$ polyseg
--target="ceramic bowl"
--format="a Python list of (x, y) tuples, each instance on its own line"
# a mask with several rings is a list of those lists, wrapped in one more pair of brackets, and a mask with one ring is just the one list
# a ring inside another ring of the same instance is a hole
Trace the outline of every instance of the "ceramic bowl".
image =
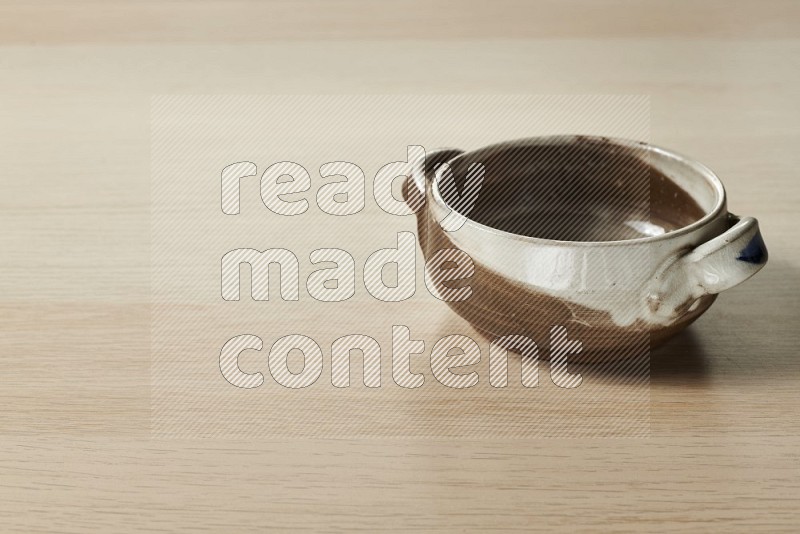
[[(719, 178), (704, 165), (663, 148), (633, 141), (583, 136), (554, 136), (506, 142), (469, 152), (453, 149), (430, 151), (423, 160), (414, 162), (405, 198), (416, 211), (419, 242), (427, 260), (442, 249), (462, 251), (472, 260), (471, 275), (449, 284), (469, 288), (468, 297), (447, 300), (454, 311), (490, 337), (526, 336), (540, 343), (558, 326), (566, 328), (570, 338), (581, 342), (584, 357), (616, 358), (657, 345), (694, 321), (710, 307), (719, 293), (741, 283), (763, 268), (768, 256), (755, 218), (734, 216), (727, 210), (725, 190)], [(442, 272), (426, 274), (435, 278)]]

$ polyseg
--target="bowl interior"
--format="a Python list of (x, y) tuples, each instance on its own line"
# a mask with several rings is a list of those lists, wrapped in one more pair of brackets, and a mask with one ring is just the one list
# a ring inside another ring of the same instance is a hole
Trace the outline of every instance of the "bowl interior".
[[(451, 162), (452, 173), (439, 176), (438, 188), (445, 204), (474, 221), (499, 230), (525, 236), (563, 241), (619, 241), (662, 235), (697, 222), (712, 210), (716, 201), (713, 189), (695, 169), (679, 167), (680, 162), (653, 150), (649, 145), (588, 137), (565, 137), (528, 140), (496, 145), (461, 155)], [(484, 166), (483, 184), (473, 181), (477, 162)]]

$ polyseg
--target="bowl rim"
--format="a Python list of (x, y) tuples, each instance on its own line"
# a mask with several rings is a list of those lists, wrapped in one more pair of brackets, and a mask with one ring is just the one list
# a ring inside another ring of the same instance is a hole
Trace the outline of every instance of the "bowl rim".
[(705, 226), (718, 218), (726, 210), (726, 192), (722, 182), (713, 170), (698, 161), (679, 153), (647, 142), (603, 136), (581, 135), (548, 135), (550, 136), (529, 137), (496, 143), (464, 152), (446, 162), (451, 164), (481, 151), (493, 149), (548, 144), (558, 144), (579, 139), (609, 142), (628, 147), (644, 147), (647, 151), (657, 153), (666, 158), (675, 160), (691, 168), (711, 186), (717, 196), (714, 206), (699, 220), (670, 232), (658, 235), (624, 240), (596, 241), (567, 241), (528, 236), (505, 231), (478, 222), (459, 212), (446, 203), (441, 196), (436, 177), (430, 180), (430, 195), (439, 207), (455, 213), (464, 218), (464, 225), (477, 230), (490, 233), (496, 236), (528, 243), (573, 246), (617, 246), (634, 245), (664, 241), (688, 234)]

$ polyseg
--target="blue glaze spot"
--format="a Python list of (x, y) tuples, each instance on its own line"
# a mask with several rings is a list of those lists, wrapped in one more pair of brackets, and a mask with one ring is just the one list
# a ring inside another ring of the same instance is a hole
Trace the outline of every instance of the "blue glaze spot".
[(760, 232), (757, 232), (753, 237), (745, 248), (740, 253), (736, 260), (738, 260), (754, 264), (761, 264), (766, 262), (768, 255), (767, 250)]

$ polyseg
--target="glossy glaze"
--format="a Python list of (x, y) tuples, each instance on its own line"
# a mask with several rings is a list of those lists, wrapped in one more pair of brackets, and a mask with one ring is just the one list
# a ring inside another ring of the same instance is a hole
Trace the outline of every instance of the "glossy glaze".
[[(717, 177), (705, 167), (669, 151), (641, 143), (595, 138), (562, 136), (524, 140), (497, 145), (466, 154), (450, 149), (429, 153), (425, 165), (418, 161), (413, 167), (414, 184), (427, 184), (423, 207), (417, 211), (419, 239), (426, 258), (439, 249), (458, 248), (470, 255), (476, 270), (468, 282), (473, 291), (469, 299), (447, 303), (460, 315), (489, 336), (519, 334), (543, 340), (552, 325), (566, 326), (572, 338), (582, 341), (585, 357), (620, 357), (644, 345), (655, 345), (688, 325), (708, 309), (719, 292), (744, 281), (763, 267), (767, 256), (755, 219), (734, 217), (727, 212), (724, 188)], [(486, 168), (478, 199), (472, 207), (460, 205), (452, 187), (443, 188), (433, 169), (447, 161), (457, 181), (473, 163), (479, 162)], [(520, 210), (534, 205), (530, 213), (516, 213), (513, 223), (496, 223), (506, 210)], [(640, 228), (662, 228), (653, 235), (625, 228), (632, 216)], [(457, 231), (441, 222), (460, 218)], [(562, 163), (570, 166), (570, 173), (555, 172)], [(593, 224), (592, 217), (603, 221), (602, 232)], [(597, 157), (598, 151), (611, 157)]]

